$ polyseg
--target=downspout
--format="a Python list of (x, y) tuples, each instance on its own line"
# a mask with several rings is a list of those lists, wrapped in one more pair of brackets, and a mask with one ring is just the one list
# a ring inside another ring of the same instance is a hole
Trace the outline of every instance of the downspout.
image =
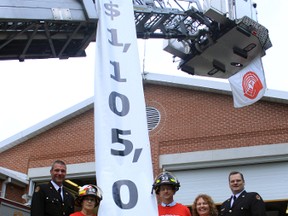
[(30, 206), (31, 206), (31, 203), (34, 190), (35, 184), (31, 179), (29, 182), (29, 187), (28, 194), (25, 194), (21, 197), (26, 200), (26, 203), (23, 205)]
[(1, 198), (5, 198), (7, 186), (7, 184), (12, 182), (12, 181), (11, 177), (8, 177), (2, 184), (1, 193), (1, 197), (0, 195)]

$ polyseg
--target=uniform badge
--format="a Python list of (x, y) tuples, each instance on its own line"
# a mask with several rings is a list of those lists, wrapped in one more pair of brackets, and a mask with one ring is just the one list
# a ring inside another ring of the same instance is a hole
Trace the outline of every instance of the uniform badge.
[(40, 186), (38, 186), (35, 188), (35, 192), (39, 192), (40, 190)]
[(257, 193), (256, 198), (257, 200), (261, 200), (261, 198)]

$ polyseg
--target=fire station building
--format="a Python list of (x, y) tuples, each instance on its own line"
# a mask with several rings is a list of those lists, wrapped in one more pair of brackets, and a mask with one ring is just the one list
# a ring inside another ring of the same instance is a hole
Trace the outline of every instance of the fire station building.
[[(245, 187), (247, 191), (255, 191), (259, 193), (267, 204), (267, 209), (272, 215), (285, 216), (288, 200), (288, 96), (276, 90), (268, 90), (263, 98), (255, 104), (239, 109), (233, 108), (233, 100), (228, 83), (206, 80), (199, 80), (156, 74), (145, 74), (143, 81), (148, 125), (154, 172), (154, 176), (164, 169), (173, 172), (177, 177), (181, 184), (180, 190), (176, 193), (175, 200), (184, 204), (190, 206), (197, 195), (203, 193), (210, 194), (216, 203), (220, 204), (231, 195), (228, 183), (228, 174), (233, 170), (241, 171), (244, 175), (246, 183)], [(83, 185), (89, 183), (95, 183), (94, 128), (94, 114), (93, 97), (84, 101), (33, 126), (5, 140), (0, 143), (0, 182), (1, 198), (17, 203), (29, 206), (35, 185), (46, 182), (50, 179), (50, 166), (54, 160), (61, 159), (67, 163), (67, 179), (71, 181), (64, 184), (74, 195), (78, 189), (73, 184)]]

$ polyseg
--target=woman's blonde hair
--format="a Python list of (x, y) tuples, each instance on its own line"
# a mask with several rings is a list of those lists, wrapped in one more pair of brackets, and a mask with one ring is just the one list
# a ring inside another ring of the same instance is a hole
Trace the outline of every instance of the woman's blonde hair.
[(218, 216), (218, 211), (214, 202), (210, 196), (206, 194), (199, 194), (195, 199), (192, 205), (192, 210), (193, 216), (199, 216), (199, 215), (196, 209), (197, 203), (197, 201), (201, 198), (208, 204), (210, 212), (210, 216)]

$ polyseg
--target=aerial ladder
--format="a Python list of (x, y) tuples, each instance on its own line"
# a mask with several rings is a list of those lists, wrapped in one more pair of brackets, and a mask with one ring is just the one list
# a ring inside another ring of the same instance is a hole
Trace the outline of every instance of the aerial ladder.
[[(164, 39), (163, 49), (179, 59), (178, 68), (189, 74), (211, 77), (228, 78), (246, 66), (258, 55), (264, 56), (266, 50), (272, 46), (267, 29), (256, 21), (247, 16), (236, 18), (229, 13), (224, 13), (212, 7), (203, 8), (203, 2), (211, 4), (212, 0), (208, 1), (188, 0), (133, 0), (136, 32), (139, 39)], [(98, 19), (94, 0), (51, 0), (47, 1), (39, 0), (0, 0), (0, 60), (16, 60), (53, 58), (66, 59), (73, 57), (82, 57), (86, 56), (85, 50), (90, 43), (95, 41)], [(235, 6), (235, 0), (228, 0), (228, 8)]]

